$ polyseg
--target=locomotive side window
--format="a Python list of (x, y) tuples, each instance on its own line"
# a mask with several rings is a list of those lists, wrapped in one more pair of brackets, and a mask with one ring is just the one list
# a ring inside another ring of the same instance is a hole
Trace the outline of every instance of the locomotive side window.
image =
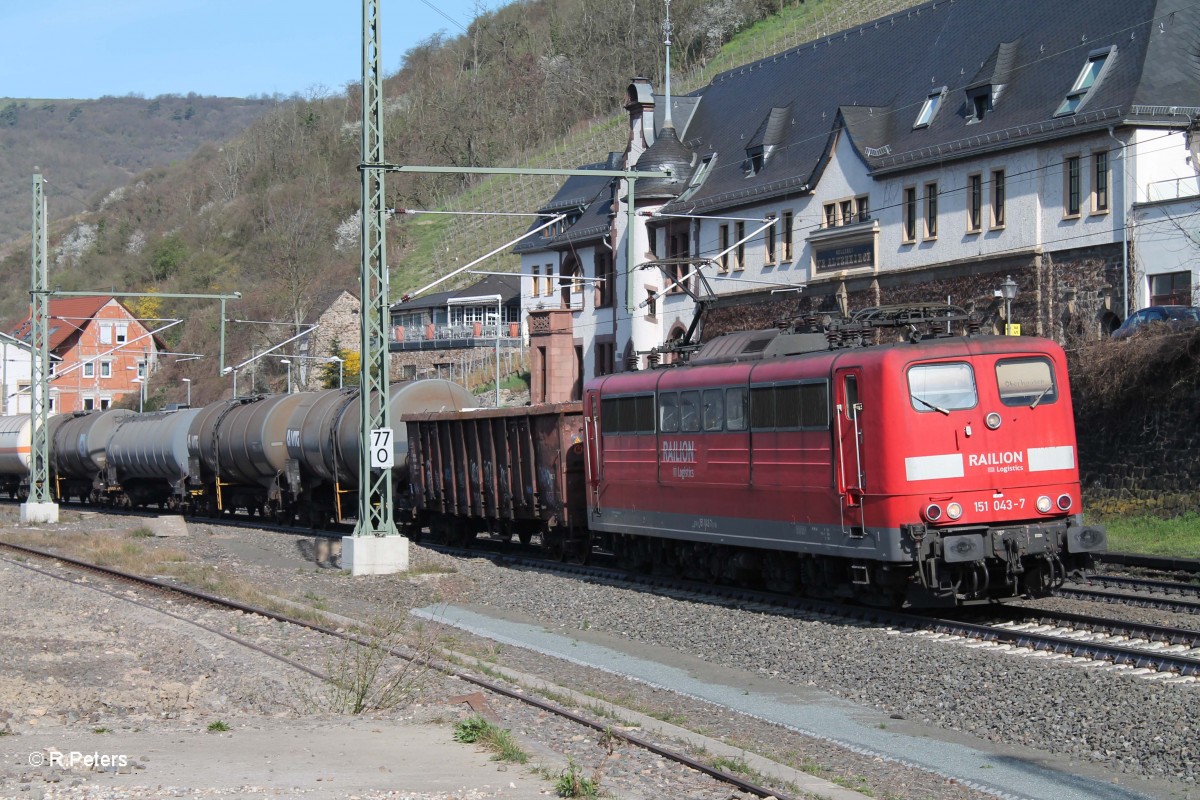
[(700, 428), (700, 392), (696, 390), (680, 392), (680, 431), (685, 432), (698, 432)]
[(775, 390), (773, 386), (752, 387), (750, 391), (750, 423), (752, 429), (773, 429), (775, 425)]
[(947, 413), (952, 410), (973, 408), (977, 403), (977, 393), (972, 366), (964, 363), (937, 363), (912, 366), (908, 371), (908, 382), (912, 407), (920, 413)]
[(719, 389), (713, 389), (703, 391), (702, 409), (703, 427), (704, 431), (721, 431), (724, 413), (723, 392)]
[(726, 389), (725, 401), (726, 428), (730, 431), (740, 431), (746, 429), (748, 397), (745, 386)]
[(1058, 398), (1058, 392), (1051, 363), (1045, 358), (1000, 359), (996, 365), (996, 376), (1001, 402), (1007, 406), (1023, 406), (1035, 407), (1040, 404), (1048, 404), (1056, 402)]
[(606, 398), (601, 401), (601, 427), (604, 435), (628, 433), (653, 433), (655, 429), (654, 422), (654, 398), (651, 394), (642, 396)]
[(659, 394), (659, 430), (664, 433), (670, 433), (679, 432), (680, 426), (679, 395), (673, 392), (664, 392)]
[(828, 386), (826, 382), (814, 383), (800, 385), (801, 409), (800, 426), (806, 428), (829, 428), (829, 407)]
[(634, 425), (631, 431), (643, 433), (655, 433), (655, 407), (653, 395), (644, 395), (632, 398)]
[(828, 429), (829, 423), (828, 382), (822, 381), (811, 383), (750, 387), (751, 425), (753, 429), (765, 430)]

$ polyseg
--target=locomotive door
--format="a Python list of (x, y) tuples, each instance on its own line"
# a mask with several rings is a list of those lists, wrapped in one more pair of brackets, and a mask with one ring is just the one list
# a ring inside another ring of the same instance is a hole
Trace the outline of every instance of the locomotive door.
[(584, 410), (585, 466), (585, 478), (588, 495), (588, 504), (593, 512), (598, 512), (600, 504), (599, 497), (600, 473), (602, 461), (601, 447), (602, 439), (600, 425), (600, 413), (601, 405), (599, 392), (590, 392), (587, 397)]
[(861, 381), (861, 370), (857, 368), (835, 370), (834, 383), (836, 417), (835, 422), (837, 457), (836, 481), (841, 499), (842, 513), (844, 524), (862, 530), (862, 500), (866, 490), (865, 479), (862, 420), (863, 405), (859, 392)]

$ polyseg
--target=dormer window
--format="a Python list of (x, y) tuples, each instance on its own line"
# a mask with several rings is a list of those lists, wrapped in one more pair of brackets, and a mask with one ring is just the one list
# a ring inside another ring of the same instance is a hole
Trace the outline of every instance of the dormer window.
[(942, 87), (936, 91), (929, 94), (924, 102), (916, 120), (913, 126), (914, 129), (918, 128), (927, 127), (933, 120), (940, 106), (943, 97), (946, 91), (946, 87)]
[(986, 113), (992, 109), (992, 88), (990, 84), (969, 91), (967, 95), (968, 111), (967, 123), (973, 123), (981, 121)]
[(686, 199), (696, 192), (702, 185), (714, 167), (717, 157), (715, 153), (703, 158), (698, 166), (693, 173), (689, 186), (685, 190), (680, 196), (680, 200)]
[(1100, 81), (1108, 61), (1116, 47), (1097, 51), (1093, 51), (1078, 75), (1072, 87), (1056, 112), (1056, 116), (1075, 113), (1087, 98), (1094, 86)]

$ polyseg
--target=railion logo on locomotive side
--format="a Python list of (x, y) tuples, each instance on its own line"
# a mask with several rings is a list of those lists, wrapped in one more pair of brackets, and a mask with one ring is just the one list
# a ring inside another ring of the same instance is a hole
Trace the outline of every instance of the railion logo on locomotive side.
[(695, 442), (688, 440), (682, 441), (663, 441), (661, 452), (661, 462), (666, 463), (696, 463)]

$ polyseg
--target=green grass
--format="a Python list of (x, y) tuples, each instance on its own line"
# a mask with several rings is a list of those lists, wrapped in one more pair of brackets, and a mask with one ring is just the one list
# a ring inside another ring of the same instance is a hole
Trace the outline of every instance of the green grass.
[(230, 730), (230, 726), (222, 721), (216, 721), (211, 723), (207, 726), (207, 730), (214, 733), (221, 732), (226, 732)]
[(528, 755), (520, 747), (512, 736), (511, 732), (499, 727), (479, 716), (473, 716), (455, 725), (453, 737), (456, 741), (463, 743), (478, 743), (492, 751), (494, 760), (512, 763), (524, 764), (528, 762)]
[(1110, 551), (1187, 558), (1200, 558), (1200, 514), (1194, 512), (1173, 518), (1161, 518), (1147, 515), (1103, 517), (1097, 520), (1108, 529), (1108, 547)]

